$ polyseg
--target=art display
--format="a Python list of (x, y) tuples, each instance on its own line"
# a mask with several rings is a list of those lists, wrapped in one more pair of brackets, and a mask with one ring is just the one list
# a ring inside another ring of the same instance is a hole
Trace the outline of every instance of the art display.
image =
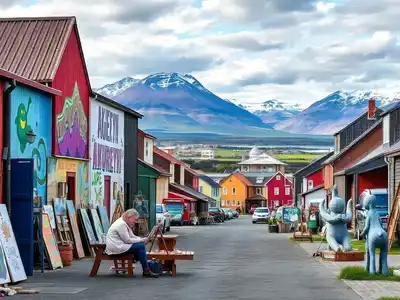
[(326, 209), (325, 198), (320, 204), (320, 215), (322, 219), (326, 222), (326, 239), (328, 243), (330, 249), (336, 252), (346, 252), (352, 249), (351, 243), (351, 239), (347, 228), (347, 224), (352, 221), (352, 200), (349, 200), (346, 208), (345, 200), (338, 196), (338, 186), (334, 184), (332, 191), (332, 198), (329, 203), (329, 210)]
[[(23, 85), (17, 85), (10, 97), (10, 127), (11, 133), (15, 138), (11, 138), (11, 158), (33, 158), (35, 163), (34, 174), (34, 179), (33, 186), (38, 196), (42, 198), (45, 203), (47, 199), (47, 166), (46, 162), (48, 155), (51, 155), (51, 150), (52, 138), (51, 134), (52, 130), (52, 121), (49, 117), (52, 113), (51, 109), (52, 105), (51, 95), (29, 88)], [(31, 130), (36, 134), (36, 138), (32, 144), (29, 143), (27, 133)]]
[(85, 256), (79, 229), (76, 217), (76, 211), (74, 206), (74, 202), (71, 200), (66, 200), (67, 210), (69, 219), (74, 241), (74, 245), (77, 258), (84, 258)]
[(104, 232), (107, 233), (109, 229), (110, 225), (106, 207), (102, 206), (99, 206), (97, 207), (98, 211), (102, 226)]
[(99, 243), (94, 232), (87, 212), (86, 209), (79, 209), (79, 210), (81, 217), (82, 222), (84, 227), (84, 231), (86, 234), (86, 236), (90, 245), (93, 244)]
[(93, 223), (93, 227), (96, 235), (97, 236), (97, 240), (102, 241), (102, 236), (104, 232), (96, 209), (90, 209), (91, 218)]
[(373, 195), (368, 195), (364, 200), (364, 207), (367, 211), (365, 225), (364, 229), (360, 235), (366, 237), (366, 262), (365, 269), (371, 274), (376, 274), (376, 258), (375, 253), (376, 249), (380, 249), (379, 260), (379, 273), (383, 274), (384, 276), (388, 276), (389, 272), (388, 265), (388, 254), (389, 246), (388, 233), (383, 229), (380, 216), (376, 210), (376, 197)]
[(53, 199), (54, 211), (56, 216), (66, 216), (66, 200), (63, 198), (55, 198)]
[(140, 196), (136, 198), (134, 204), (134, 209), (138, 212), (140, 217), (149, 217), (148, 200), (144, 200), (142, 196)]
[(10, 277), (7, 265), (4, 251), (2, 247), (0, 247), (0, 284), (10, 283)]
[(52, 269), (62, 268), (63, 266), (60, 254), (58, 248), (56, 240), (50, 224), (50, 220), (49, 216), (45, 213), (43, 213), (42, 218), (42, 229), (44, 242), (45, 246)]
[(56, 230), (56, 224), (54, 211), (52, 205), (43, 205), (43, 209), (45, 213), (49, 216), (50, 220), (51, 229)]
[(294, 222), (298, 221), (299, 215), (300, 215), (300, 211), (299, 208), (293, 207), (283, 207), (282, 212), (282, 217), (283, 223), (288, 224), (294, 223)]
[(89, 145), (89, 149), (92, 158), (90, 166), (91, 187), (90, 188), (90, 198), (94, 207), (105, 205), (105, 197), (109, 194), (110, 206), (108, 216), (114, 212), (116, 201), (121, 193), (124, 191), (124, 112), (94, 99), (90, 101), (90, 136), (92, 141)]
[(13, 230), (11, 224), (6, 206), (5, 204), (0, 204), (0, 238), (1, 244), (4, 250), (6, 260), (9, 270), (10, 277), (12, 282), (17, 282), (22, 281), (27, 279), (25, 271), (20, 255), (19, 249), (17, 245)]

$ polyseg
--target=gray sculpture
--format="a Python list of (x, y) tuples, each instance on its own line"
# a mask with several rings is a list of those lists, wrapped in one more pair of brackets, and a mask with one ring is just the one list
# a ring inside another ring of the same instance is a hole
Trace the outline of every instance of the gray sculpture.
[(329, 204), (329, 211), (325, 207), (325, 199), (321, 202), (319, 207), (320, 211), (321, 218), (326, 222), (327, 231), (326, 232), (326, 238), (330, 249), (336, 252), (344, 252), (352, 250), (351, 243), (351, 239), (348, 232), (347, 228), (347, 224), (351, 221), (352, 217), (352, 199), (348, 200), (347, 209), (345, 212), (346, 207), (345, 202), (342, 198), (338, 196), (338, 189), (337, 185), (334, 185), (332, 193), (332, 198)]
[(376, 197), (373, 195), (368, 195), (364, 200), (364, 208), (368, 211), (366, 216), (366, 220), (364, 229), (360, 236), (366, 236), (366, 243), (365, 247), (367, 256), (365, 269), (371, 274), (375, 274), (376, 272), (375, 252), (376, 248), (380, 248), (379, 263), (379, 272), (386, 276), (388, 275), (388, 264), (387, 260), (388, 252), (388, 234), (382, 227), (381, 219), (379, 215), (376, 211)]

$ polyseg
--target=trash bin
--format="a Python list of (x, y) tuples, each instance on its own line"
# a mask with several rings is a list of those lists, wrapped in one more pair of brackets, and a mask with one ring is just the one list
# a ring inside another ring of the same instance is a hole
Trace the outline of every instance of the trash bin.
[(317, 220), (309, 220), (308, 224), (308, 228), (309, 228), (311, 233), (316, 234), (317, 232)]

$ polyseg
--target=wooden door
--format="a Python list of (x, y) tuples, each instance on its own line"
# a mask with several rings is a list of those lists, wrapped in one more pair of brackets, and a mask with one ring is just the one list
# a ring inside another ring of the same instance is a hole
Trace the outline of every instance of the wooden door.
[(110, 217), (111, 212), (110, 211), (110, 205), (111, 201), (110, 197), (111, 183), (111, 177), (109, 176), (104, 176), (104, 205), (106, 208), (108, 217)]
[[(76, 208), (76, 188), (75, 173), (71, 172), (67, 172), (67, 189), (68, 187), (67, 199), (73, 201)], [(81, 204), (80, 202), (79, 204)]]

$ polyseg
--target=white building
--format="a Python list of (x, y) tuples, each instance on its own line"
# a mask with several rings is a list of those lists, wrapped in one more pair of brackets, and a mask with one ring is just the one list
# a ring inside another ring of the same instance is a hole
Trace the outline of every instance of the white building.
[(271, 173), (275, 173), (279, 171), (284, 174), (285, 170), (285, 166), (286, 164), (280, 161), (265, 153), (257, 147), (254, 147), (249, 153), (249, 159), (243, 161), (238, 164), (240, 167), (241, 172), (258, 172)]
[(209, 149), (204, 149), (202, 150), (201, 151), (201, 157), (202, 159), (206, 159), (210, 160), (215, 159), (215, 150)]

